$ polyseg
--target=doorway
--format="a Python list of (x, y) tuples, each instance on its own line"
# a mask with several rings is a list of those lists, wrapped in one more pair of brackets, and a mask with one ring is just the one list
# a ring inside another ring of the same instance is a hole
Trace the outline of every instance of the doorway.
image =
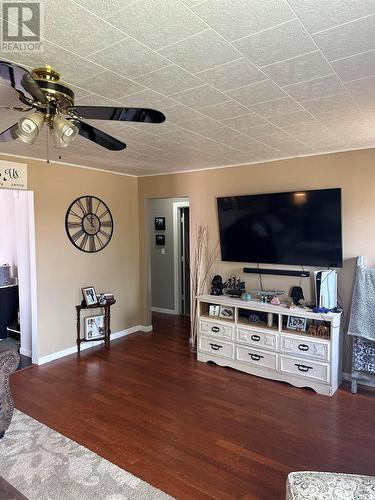
[(154, 312), (176, 315), (190, 315), (190, 243), (189, 198), (175, 198), (153, 199), (148, 200), (148, 226), (150, 246), (151, 309)]
[(17, 349), (21, 356), (21, 368), (37, 362), (38, 358), (37, 346), (36, 313), (36, 274), (35, 251), (34, 201), (33, 192), (4, 189), (0, 189), (0, 210), (2, 214), (2, 219), (0, 239), (0, 343), (11, 349)]

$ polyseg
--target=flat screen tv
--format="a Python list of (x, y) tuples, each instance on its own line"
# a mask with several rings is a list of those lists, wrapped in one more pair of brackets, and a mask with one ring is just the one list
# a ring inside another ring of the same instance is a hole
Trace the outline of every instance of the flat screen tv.
[(217, 199), (219, 225), (222, 261), (314, 266), (321, 267), (342, 267), (341, 188), (327, 189), (241, 196), (221, 197)]

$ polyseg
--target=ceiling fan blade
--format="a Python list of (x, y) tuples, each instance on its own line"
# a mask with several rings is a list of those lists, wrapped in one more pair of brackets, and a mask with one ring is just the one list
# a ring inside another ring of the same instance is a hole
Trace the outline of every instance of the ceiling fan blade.
[(88, 124), (76, 119), (71, 119), (71, 122), (78, 127), (80, 135), (85, 138), (92, 141), (101, 146), (107, 149), (112, 150), (122, 150), (126, 148), (126, 144), (113, 137), (102, 131)]
[(72, 115), (77, 114), (77, 116), (88, 119), (108, 120), (138, 122), (151, 123), (160, 123), (164, 122), (166, 118), (164, 114), (156, 110), (144, 108), (109, 107), (107, 106), (75, 106), (68, 108), (68, 112)]
[(44, 104), (48, 102), (45, 95), (40, 88), (38, 84), (27, 70), (15, 64), (0, 60), (0, 77), (5, 82), (23, 95), (32, 100)]
[(16, 132), (18, 129), (18, 125), (17, 123), (0, 133), (0, 142), (6, 142), (14, 140), (18, 138), (18, 136)]

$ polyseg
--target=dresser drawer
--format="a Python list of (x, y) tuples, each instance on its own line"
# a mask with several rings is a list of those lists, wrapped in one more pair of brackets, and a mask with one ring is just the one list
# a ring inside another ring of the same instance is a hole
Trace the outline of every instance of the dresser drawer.
[(280, 350), (283, 352), (293, 354), (300, 356), (305, 356), (317, 358), (325, 361), (329, 361), (329, 341), (317, 341), (289, 335), (281, 335), (280, 339), (281, 341), (280, 346)]
[(199, 330), (201, 334), (206, 335), (217, 337), (229, 340), (233, 340), (233, 335), (234, 329), (233, 325), (220, 323), (219, 322), (204, 320), (200, 319), (200, 326)]
[(200, 336), (202, 337), (199, 337), (198, 348), (201, 352), (214, 354), (216, 356), (225, 357), (223, 358), (233, 359), (233, 344), (219, 340), (214, 339)]
[(277, 355), (278, 354), (259, 350), (252, 348), (248, 348), (240, 346), (236, 346), (236, 360), (249, 364), (275, 370), (277, 367)]
[(237, 327), (236, 334), (236, 342), (247, 344), (261, 348), (276, 350), (277, 340), (277, 334), (269, 332), (258, 331), (254, 329), (250, 330), (245, 328)]
[(290, 357), (281, 355), (280, 358), (280, 372), (320, 381), (330, 383), (330, 365), (322, 363), (308, 359)]

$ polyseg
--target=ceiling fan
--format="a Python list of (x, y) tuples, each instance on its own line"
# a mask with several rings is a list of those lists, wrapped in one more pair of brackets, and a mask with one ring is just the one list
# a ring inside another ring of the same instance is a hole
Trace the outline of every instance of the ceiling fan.
[(17, 139), (29, 144), (33, 144), (45, 123), (48, 127), (53, 143), (56, 147), (66, 147), (72, 143), (78, 134), (87, 139), (109, 150), (122, 150), (126, 148), (126, 144), (106, 133), (82, 121), (86, 119), (155, 123), (163, 123), (166, 118), (164, 114), (158, 111), (150, 109), (102, 106), (74, 106), (74, 92), (66, 85), (60, 82), (60, 74), (48, 65), (35, 69), (30, 73), (24, 68), (6, 61), (0, 61), (0, 76), (5, 84), (10, 86), (12, 91), (23, 106), (1, 106), (15, 111), (28, 112), (25, 116), (21, 117), (17, 123), (0, 133), (0, 142), (5, 142)]

